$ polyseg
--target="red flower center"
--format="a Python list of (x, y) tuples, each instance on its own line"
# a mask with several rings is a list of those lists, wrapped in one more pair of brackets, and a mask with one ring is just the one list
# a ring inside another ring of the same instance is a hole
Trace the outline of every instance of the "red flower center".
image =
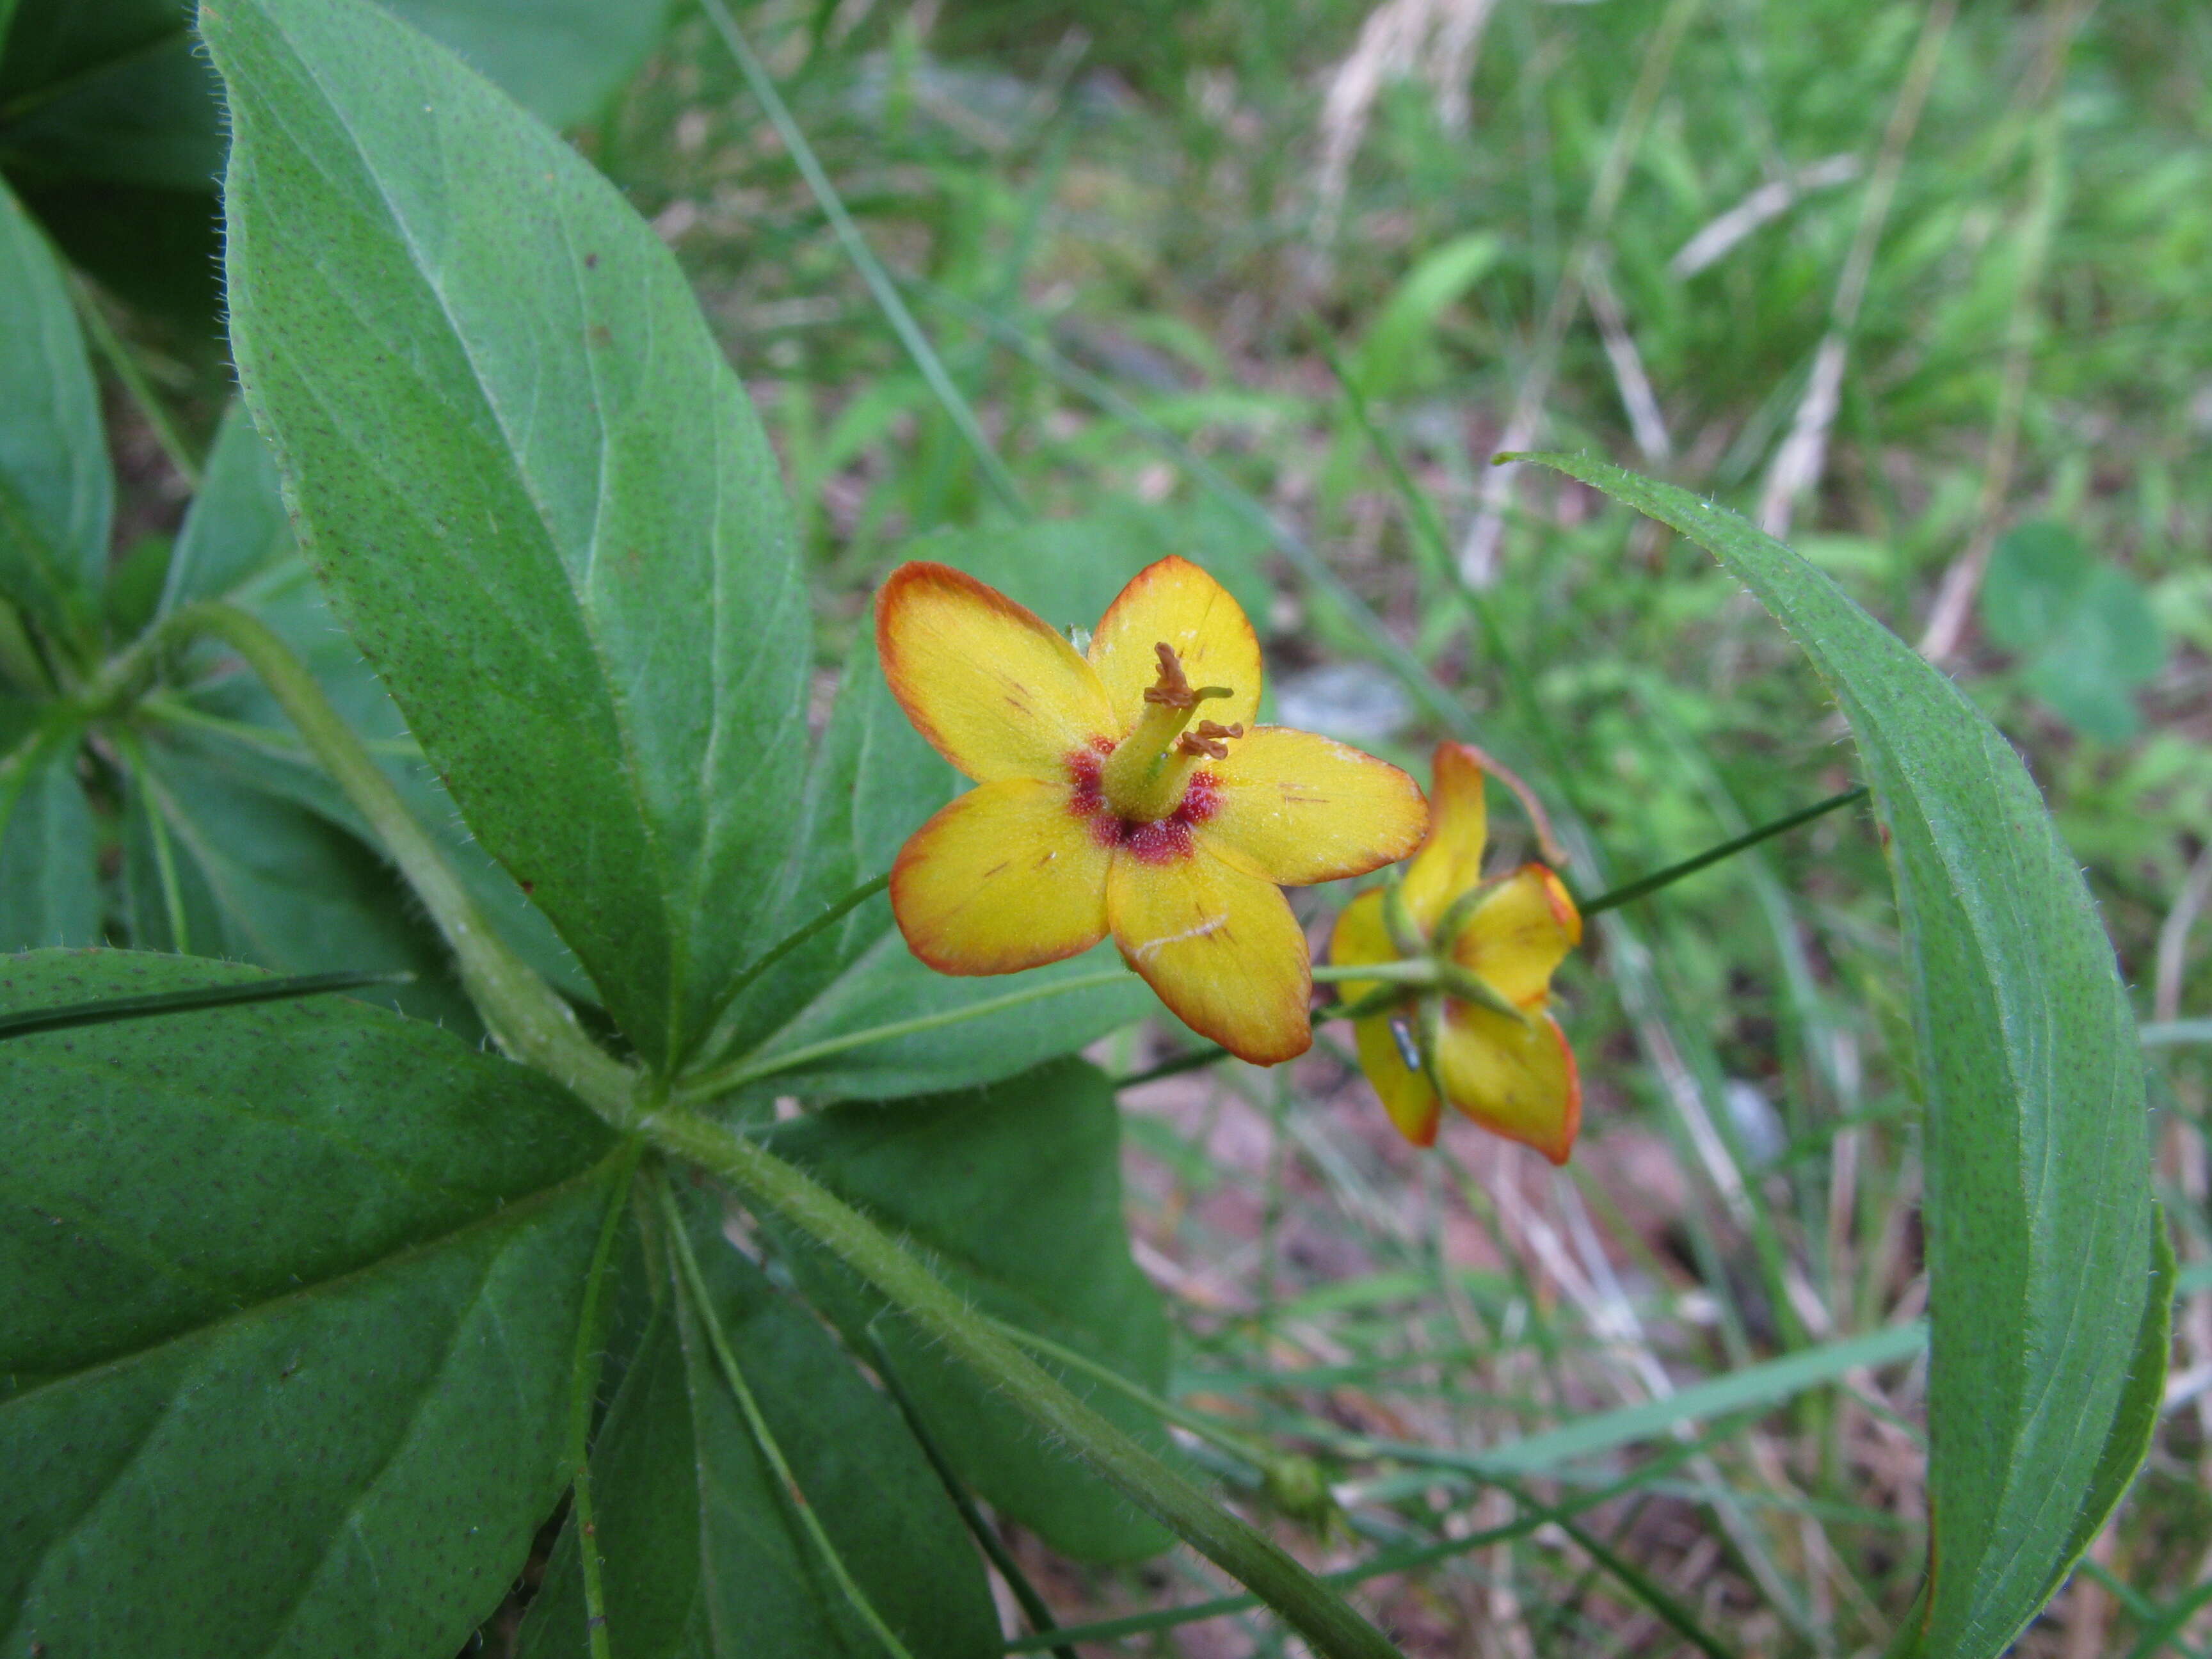
[(1164, 865), (1190, 857), (1193, 848), (1192, 830), (1213, 817), (1221, 805), (1220, 780), (1211, 770), (1195, 770), (1188, 777), (1181, 800), (1167, 817), (1150, 821), (1132, 820), (1115, 813), (1106, 803), (1099, 781), (1103, 759), (1115, 746), (1109, 738), (1093, 738), (1091, 752), (1079, 751), (1068, 757), (1067, 768), (1073, 788), (1069, 807), (1071, 813), (1088, 821), (1093, 838), (1103, 847), (1125, 848), (1133, 856), (1147, 864)]

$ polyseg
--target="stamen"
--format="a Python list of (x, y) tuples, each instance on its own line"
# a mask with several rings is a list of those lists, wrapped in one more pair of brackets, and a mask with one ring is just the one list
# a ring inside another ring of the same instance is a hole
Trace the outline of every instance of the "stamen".
[(1154, 646), (1159, 668), (1155, 684), (1144, 691), (1141, 714), (1134, 727), (1116, 744), (1099, 769), (1099, 791), (1106, 805), (1121, 821), (1133, 825), (1162, 824), (1185, 805), (1187, 793), (1195, 787), (1194, 767), (1204, 761), (1228, 758), (1227, 739), (1243, 736), (1242, 722), (1229, 726), (1202, 720), (1190, 731), (1194, 710), (1206, 700), (1234, 696), (1231, 687), (1192, 686), (1176, 652), (1164, 641)]
[(1176, 739), (1176, 752), (1194, 757), (1202, 757), (1225, 761), (1229, 752), (1224, 739), (1240, 738), (1244, 734), (1242, 722), (1225, 726), (1210, 720), (1201, 720), (1194, 732), (1186, 732)]

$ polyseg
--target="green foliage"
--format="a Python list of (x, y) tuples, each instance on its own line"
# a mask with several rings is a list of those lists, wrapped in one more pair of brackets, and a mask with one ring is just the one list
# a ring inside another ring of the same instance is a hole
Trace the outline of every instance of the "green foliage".
[[(895, 8), (738, 9), (798, 117), (768, 137), (707, 6), (623, 101), (607, 101), (671, 9), (558, 0), (214, 0), (197, 43), (173, 0), (0, 4), (0, 1014), (91, 1002), (82, 1022), (0, 1041), (0, 1626), (27, 1651), (448, 1653), (512, 1634), (525, 1655), (987, 1655), (1002, 1644), (971, 1528), (1053, 1645), (1001, 1522), (1091, 1568), (1048, 1590), (1148, 1607), (1085, 1640), (1244, 1613), (1255, 1598), (1162, 1606), (1177, 1535), (1242, 1580), (1322, 1655), (1385, 1652), (1362, 1618), (1192, 1483), (1214, 1476), (1258, 1516), (1389, 1540), (1345, 1577), (1421, 1580), (1480, 1548), (1537, 1651), (1601, 1651), (1646, 1613), (1704, 1651), (1996, 1653), (2055, 1593), (2166, 1434), (2108, 1581), (2148, 1654), (2197, 1605), (2151, 1595), (2160, 1529), (2203, 1555), (2187, 1420), (2161, 1414), (2172, 1295), (2202, 1292), (2152, 1206), (2136, 1030), (2078, 857), (2145, 987), (2194, 979), (2150, 949), (2212, 796), (2203, 744), (2167, 714), (2206, 648), (2196, 449), (2211, 171), (2167, 3), (2047, 21), (1965, 9), (1872, 253), (1821, 493), (1798, 507), (1808, 565), (1693, 495), (1579, 459), (1561, 465), (1709, 545), (1726, 575), (1549, 482), (1504, 514), (1501, 581), (1470, 592), (1450, 544), (1485, 487), (1481, 448), (1534, 379), (1553, 436), (1618, 449), (1644, 375), (1676, 483), (1747, 497), (1798, 409), (1921, 13), (1705, 9), (1641, 129), (1621, 113), (1648, 61), (1653, 7), (1498, 7), (1451, 83), (1383, 85), (1351, 147), (1337, 240), (1312, 240), (1315, 88), (1366, 33), (1360, 3), (1214, 1), (1086, 49), (1066, 7), (974, 8), (929, 33)], [(1328, 1029), (1296, 1074), (1188, 1076), (1122, 1114), (1099, 1064), (1142, 1073), (1151, 994), (1102, 951), (1006, 981), (937, 976), (906, 951), (878, 880), (959, 781), (904, 720), (872, 657), (865, 594), (890, 556), (945, 559), (1073, 627), (1168, 551), (1212, 568), (1261, 628), (1278, 677), (1340, 652), (1407, 708), (1373, 743), (1417, 765), (1431, 721), (1513, 762), (1557, 817), (1580, 893), (1682, 861), (1848, 785), (1803, 671), (1729, 580), (1749, 583), (1841, 702), (1877, 798), (1898, 906), (1844, 813), (1598, 917), (1560, 1005), (1590, 1089), (1579, 1188), (1402, 1165), (1346, 1125)], [(1979, 640), (1954, 686), (1886, 631), (1996, 520)], [(227, 158), (228, 298), (242, 403), (133, 304), (210, 314), (210, 179)], [(1916, 1320), (1925, 1225), (1929, 1546), (1897, 1445), (1917, 1431)], [(2185, 1155), (2201, 1135), (2192, 1048), (2174, 1041), (2154, 1085)], [(1127, 1212), (1191, 1279), (1164, 1298), (1133, 1260)], [(1562, 283), (1586, 252), (1609, 290), (1592, 326)], [(2212, 1249), (2200, 1202), (2163, 1194), (2185, 1250)], [(1686, 1521), (1726, 1585), (1681, 1582)], [(2071, 847), (1991, 718), (2028, 746)]]
[(2097, 563), (2064, 526), (2039, 520), (2008, 532), (1994, 549), (1981, 593), (1982, 622), (1995, 642), (2023, 658), (2027, 683), (2035, 694), (2084, 733), (2112, 743), (2136, 736), (2141, 724), (2132, 694), (2157, 678), (2163, 665), (2163, 646), (2158, 624), (2142, 587), (2121, 570)]
[[(193, 36), (191, 0), (20, 0), (0, 9), (0, 171), (35, 193), (40, 216), (75, 258), (130, 297), (201, 325), (213, 306), (209, 266), (219, 257), (213, 189), (225, 162), (220, 82)], [(634, 70), (665, 24), (669, 0), (631, 0), (612, 6), (586, 0), (389, 0), (389, 9), (449, 48), (545, 121), (566, 127), (590, 119)]]
[(1887, 831), (1911, 980), (1925, 1109), (1932, 1352), (1929, 1413), (1932, 1536), (1922, 1650), (1935, 1654), (1997, 1652), (2012, 1641), (2094, 1535), (2148, 1449), (2149, 1423), (2135, 1400), (2160, 1376), (2166, 1294), (2154, 1258), (2142, 1065), (2132, 1015), (2077, 866), (2051, 830), (2038, 791), (2008, 744), (1942, 676), (1781, 545), (1734, 515), (1683, 492), (1583, 458), (1546, 456), (1543, 460), (1661, 520), (1708, 550), (1770, 610), (1809, 655), (1851, 724)]
[[(1079, 1352), (1154, 1394), (1164, 1387), (1169, 1334), (1158, 1295), (1129, 1261), (1121, 1217), (1118, 1126), (1111, 1091), (1096, 1070), (1070, 1060), (995, 1087), (888, 1107), (845, 1105), (814, 1115), (778, 1138), (777, 1147), (843, 1197), (891, 1224), (928, 1252), (946, 1279), (981, 1311)], [(993, 1389), (902, 1326), (884, 1330), (886, 1348), (949, 1459), (978, 1492), (1078, 1559), (1128, 1560), (1157, 1553), (1170, 1541), (1156, 1525), (1131, 1511), (1094, 1477), (1009, 1426)], [(883, 1309), (830, 1264), (800, 1247), (792, 1262), (804, 1282), (855, 1340)], [(1158, 1425), (1118, 1395), (1098, 1392), (1090, 1402), (1143, 1441), (1164, 1444)]]
[[(872, 1654), (882, 1650), (810, 1535), (794, 1499), (720, 1368), (718, 1349), (734, 1361), (777, 1452), (862, 1596), (916, 1659), (969, 1659), (998, 1652), (996, 1619), (978, 1559), (944, 1490), (889, 1401), (866, 1383), (815, 1322), (777, 1291), (726, 1243), (713, 1207), (699, 1205), (685, 1223), (709, 1297), (699, 1306), (685, 1298), (669, 1260), (593, 1452), (597, 1547), (606, 1558), (605, 1618), (626, 1655)], [(587, 1647), (577, 1528), (566, 1528), (520, 1639), (523, 1656), (577, 1653)]]
[(0, 279), (11, 296), (9, 326), (0, 337), (0, 396), (10, 413), (0, 433), (0, 580), (9, 607), (50, 629), (60, 648), (82, 653), (94, 621), (93, 599), (103, 584), (112, 506), (112, 485), (95, 387), (61, 273), (33, 224), (14, 198), (0, 186)]
[[(230, 1654), (281, 1650), (413, 1655), (454, 1650), (505, 1588), (566, 1479), (559, 1446), (585, 1265), (611, 1200), (608, 1133), (551, 1085), (422, 1025), (342, 1002), (292, 1003), (23, 1036), (0, 1046), (9, 1204), (0, 1226), (0, 1443), (15, 1478), (0, 1502), (9, 1640), (25, 1650)], [(254, 978), (252, 970), (166, 957), (41, 951), (0, 968), (0, 1009)]]
[[(291, 478), (307, 554), (476, 832), (562, 931), (620, 1024), (653, 1060), (672, 1064), (690, 1052), (745, 960), (772, 941), (761, 924), (793, 831), (805, 630), (774, 467), (741, 388), (714, 352), (674, 263), (610, 187), (549, 134), (520, 127), (500, 94), (427, 43), (369, 9), (305, 8), (210, 17), (208, 41), (232, 88), (233, 148), (225, 199), (233, 335), (246, 393)], [(304, 65), (356, 58), (385, 65), (380, 80), (319, 81)], [(477, 158), (458, 176), (424, 167), (439, 152)]]

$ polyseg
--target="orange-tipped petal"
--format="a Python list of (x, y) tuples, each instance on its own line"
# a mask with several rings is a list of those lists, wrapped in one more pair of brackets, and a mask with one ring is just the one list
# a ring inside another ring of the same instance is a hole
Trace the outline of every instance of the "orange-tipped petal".
[(1547, 994), (1551, 976), (1568, 952), (1581, 940), (1582, 928), (1579, 913), (1558, 876), (1541, 865), (1529, 863), (1487, 892), (1449, 945), (1453, 958), (1517, 1006), (1537, 1004)]
[(1484, 791), (1485, 773), (1477, 753), (1468, 746), (1447, 741), (1439, 743), (1434, 753), (1429, 830), (1425, 842), (1407, 867), (1402, 888), (1407, 912), (1425, 935), (1453, 900), (1479, 883), (1486, 842), (1486, 805)]
[(1577, 1069), (1563, 1031), (1547, 1014), (1537, 1014), (1527, 1024), (1486, 1008), (1449, 1000), (1437, 1044), (1436, 1066), (1445, 1098), (1460, 1112), (1498, 1134), (1534, 1148), (1557, 1164), (1566, 1163), (1580, 1126), (1580, 1090)]
[(1066, 639), (1030, 611), (983, 583), (942, 563), (909, 562), (892, 573), (878, 592), (876, 608), (878, 647), (888, 684), (917, 731), (962, 772), (983, 782), (1003, 778), (1065, 779), (1070, 756), (1088, 751), (1094, 738), (1119, 737), (1121, 727), (1094, 672)]
[(1354, 1021), (1358, 1059), (1362, 1070), (1375, 1090), (1394, 1126), (1413, 1146), (1426, 1147), (1434, 1144), (1442, 1115), (1439, 1099), (1422, 1070), (1409, 1065), (1388, 1016), (1371, 1016)]
[(1108, 883), (1108, 915), (1117, 945), (1129, 964), (1184, 1024), (1248, 1061), (1267, 1066), (1291, 1059), (1310, 1047), (1310, 967), (1305, 939), (1279, 888), (1218, 859), (1200, 845), (1147, 858), (1125, 848), (1116, 854)]
[(1122, 724), (1115, 736), (1135, 721), (1143, 707), (1143, 692), (1154, 684), (1160, 667), (1154, 647), (1164, 642), (1175, 650), (1191, 687), (1225, 686), (1232, 696), (1205, 701), (1197, 713), (1221, 725), (1251, 725), (1256, 717), (1262, 674), (1260, 647), (1252, 627), (1233, 597), (1204, 569), (1174, 556), (1146, 567), (1123, 588), (1101, 620), (1090, 645), (1089, 659)]
[(1095, 945), (1106, 933), (1108, 878), (1113, 855), (1073, 808), (1067, 785), (1008, 778), (981, 785), (942, 808), (905, 842), (893, 866), (890, 892), (896, 918), (912, 952), (930, 967), (951, 975), (1011, 973), (1074, 955)]
[(1333, 740), (1290, 728), (1263, 726), (1230, 744), (1228, 757), (1208, 769), (1215, 779), (1215, 806), (1200, 832), (1218, 854), (1277, 884), (1300, 885), (1362, 874), (1404, 857), (1419, 843), (1427, 826), (1427, 809), (1417, 784), (1401, 769)]

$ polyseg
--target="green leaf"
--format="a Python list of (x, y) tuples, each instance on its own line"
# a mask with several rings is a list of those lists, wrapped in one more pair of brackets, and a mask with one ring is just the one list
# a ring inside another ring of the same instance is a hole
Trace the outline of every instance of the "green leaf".
[[(337, 1653), (408, 1659), (454, 1651), (510, 1584), (566, 1480), (561, 1439), (585, 1274), (613, 1188), (607, 1132), (553, 1085), (435, 1030), (337, 997), (58, 1030), (0, 1045), (0, 1626), (9, 1651), (194, 1656)], [(39, 952), (0, 963), (0, 1009), (37, 1007), (259, 976), (223, 963), (107, 952)]]
[(1716, 556), (1784, 625), (1832, 690), (1855, 733), (1888, 840), (1921, 1053), (1932, 1352), (1929, 1402), (1931, 1564), (1924, 1632), (1927, 1651), (1948, 1656), (1996, 1655), (2018, 1633), (2119, 1496), (2106, 1452), (2134, 1432), (2133, 1398), (2165, 1362), (2139, 1351), (2155, 1295), (2144, 1082), (2132, 1015), (2092, 900), (2017, 755), (1949, 682), (1782, 544), (1711, 503), (1584, 457), (1538, 458), (1674, 528)]
[(673, 1065), (702, 1035), (737, 970), (762, 947), (801, 791), (809, 627), (772, 456), (672, 256), (605, 180), (487, 83), (417, 34), (356, 0), (230, 0), (203, 14), (205, 37), (228, 88), (234, 137), (225, 197), (232, 333), (246, 394), (287, 478), (309, 556), (477, 835), (551, 918), (648, 1060)]
[(224, 763), (232, 746), (179, 733), (131, 744), (125, 812), (125, 878), (134, 947), (238, 961), (294, 974), (346, 969), (410, 970), (416, 981), (368, 997), (473, 1039), (482, 1034), (476, 1014), (448, 971), (444, 945), (410, 902), (392, 872), (356, 837), (322, 816), (261, 790)]
[(2039, 697), (2083, 734), (2106, 741), (2123, 741), (2136, 733), (2141, 723), (2132, 693), (2162, 671), (2165, 651), (2158, 621), (2142, 587), (2122, 570), (2097, 562), (2063, 526), (2040, 520), (2018, 526), (1998, 542), (1981, 591), (1981, 617), (1993, 641), (2026, 658), (2026, 682)]
[(1347, 364), (1364, 393), (1374, 398), (1387, 399), (1431, 387), (1443, 375), (1435, 336), (1440, 319), (1502, 258), (1505, 244), (1491, 232), (1472, 232), (1455, 238), (1422, 257), (1385, 302)]
[[(879, 1659), (882, 1649), (853, 1610), (760, 1448), (720, 1370), (702, 1322), (679, 1287), (665, 1285), (592, 1452), (592, 1489), (610, 1647), (625, 1659), (657, 1656), (842, 1656)], [(1000, 1651), (998, 1620), (979, 1559), (945, 1492), (889, 1403), (861, 1378), (816, 1321), (781, 1295), (721, 1237), (715, 1216), (700, 1216), (690, 1234), (723, 1334), (805, 1500), (871, 1605), (917, 1659), (984, 1659)], [(585, 1608), (575, 1528), (564, 1530), (520, 1640), (523, 1659), (586, 1654)]]
[(89, 805), (76, 776), (82, 731), (73, 720), (55, 717), (26, 732), (0, 761), (0, 951), (97, 943), (101, 937), (103, 905), (97, 872), (98, 839)]
[[(937, 974), (911, 955), (896, 926), (888, 897), (878, 894), (775, 965), (732, 1006), (711, 1051), (729, 1061), (766, 1065), (795, 1050), (898, 1021), (964, 1008), (1025, 989), (1093, 976), (1120, 965), (1109, 943), (1069, 961), (1012, 976), (963, 977)], [(904, 839), (957, 792), (960, 778), (915, 732), (886, 686), (871, 644), (856, 647), (811, 775), (798, 866), (772, 933), (786, 937), (867, 881), (889, 870)], [(838, 1051), (765, 1079), (762, 1091), (815, 1098), (879, 1098), (967, 1087), (1021, 1073), (1158, 1009), (1156, 1000), (1132, 974), (1125, 981), (1068, 993), (933, 1030)]]
[(6, 186), (0, 185), (0, 293), (9, 295), (8, 325), (0, 330), (0, 593), (63, 641), (83, 650), (104, 584), (112, 507), (112, 483), (95, 383), (64, 278), (39, 230)]
[(188, 508), (172, 551), (160, 609), (163, 616), (195, 601), (231, 599), (251, 604), (251, 584), (258, 579), (263, 588), (295, 588), (307, 576), (304, 564), (298, 560), (272, 455), (258, 436), (243, 403), (234, 400), (227, 409), (204, 467), (201, 484)]
[[(849, 1104), (815, 1114), (777, 1134), (775, 1150), (931, 1255), (940, 1274), (981, 1310), (1085, 1354), (1155, 1395), (1164, 1391), (1170, 1334), (1157, 1293), (1131, 1262), (1121, 1210), (1117, 1115), (1109, 1084), (1094, 1067), (1067, 1060), (985, 1089), (887, 1105)], [(1133, 1560), (1167, 1547), (1169, 1534), (1128, 1507), (1113, 1491), (1013, 1419), (989, 1388), (895, 1318), (877, 1327), (940, 1449), (975, 1491), (1064, 1553), (1085, 1560)], [(847, 1276), (793, 1240), (792, 1266), (809, 1293), (855, 1340), (883, 1305)], [(1094, 1407), (1155, 1451), (1173, 1455), (1158, 1421), (1121, 1395), (1043, 1362)]]
[(440, 42), (549, 125), (565, 129), (592, 118), (636, 70), (665, 26), (673, 0), (625, 0), (616, 5), (603, 0), (384, 0), (391, 11)]
[[(465, 830), (437, 776), (423, 765), (399, 712), (359, 653), (331, 618), (326, 601), (294, 545), (272, 458), (240, 404), (228, 410), (173, 553), (162, 611), (207, 599), (233, 603), (266, 623), (306, 663), (334, 706), (380, 757), (386, 772), (501, 935), (538, 971), (569, 994), (589, 1000), (589, 983), (545, 918)], [(353, 862), (374, 859), (369, 828), (303, 750), (271, 695), (219, 644), (204, 643), (186, 649), (172, 673), (188, 708), (148, 711), (149, 744), (220, 773), (223, 787), (259, 791), (271, 823), (294, 821), (302, 808), (337, 826), (358, 844)], [(374, 901), (398, 924), (410, 905), (395, 876), (386, 874), (383, 896)], [(425, 1017), (446, 1017), (423, 1002), (420, 988), (401, 994), (400, 1006)], [(303, 890), (313, 884), (304, 868), (289, 876), (265, 859), (272, 878)], [(300, 848), (311, 865), (330, 860), (303, 839)], [(252, 934), (260, 922), (241, 913), (230, 923)], [(247, 960), (280, 965), (258, 951), (241, 950)], [(209, 716), (223, 725), (193, 724), (193, 716)], [(340, 885), (358, 890), (360, 879), (349, 876)]]
[[(217, 81), (191, 40), (191, 0), (23, 0), (0, 60), (0, 101), (25, 112), (0, 130), (12, 167), (39, 177), (91, 180), (205, 193), (221, 172), (224, 153)], [(587, 119), (636, 68), (665, 23), (667, 0), (386, 0), (387, 9), (453, 50), (546, 122), (563, 127)]]

